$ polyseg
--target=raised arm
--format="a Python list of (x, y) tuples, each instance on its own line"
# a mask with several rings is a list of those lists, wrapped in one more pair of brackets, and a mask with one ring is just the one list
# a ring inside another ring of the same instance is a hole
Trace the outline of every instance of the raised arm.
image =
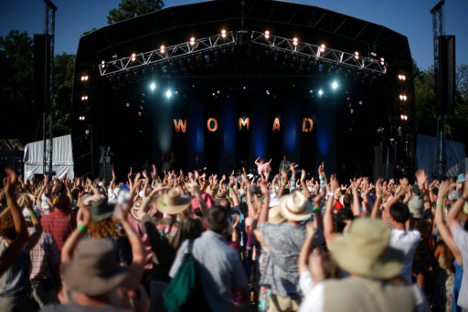
[(313, 242), (314, 236), (314, 231), (313, 224), (310, 222), (306, 224), (306, 233), (307, 231), (306, 239), (301, 249), (301, 251), (298, 260), (298, 267), (299, 275), (301, 275), (309, 270), (308, 265), (308, 258), (310, 254), (311, 248)]
[(306, 179), (306, 172), (303, 168), (301, 171), (301, 176), (300, 181), (302, 189), (302, 190), (307, 199), (310, 200), (312, 199), (312, 196), (307, 186)]
[(268, 189), (265, 182), (263, 180), (260, 184), (260, 188), (263, 196), (263, 200), (258, 223), (260, 225), (266, 222), (268, 222), (269, 200), (269, 194)]
[(13, 170), (9, 169), (5, 170), (7, 177), (5, 180), (5, 186), (4, 190), (7, 202), (13, 221), (16, 237), (13, 241), (4, 251), (0, 256), (0, 276), (16, 261), (28, 237), (27, 227), (24, 220), (23, 216), (17, 203), (14, 194), (17, 183), (17, 177)]
[(360, 177), (360, 178), (353, 182), (351, 185), (353, 197), (353, 204), (352, 208), (353, 214), (355, 217), (360, 217), (361, 215), (360, 207), (361, 208), (360, 196), (358, 192), (358, 188), (360, 187), (362, 181), (362, 177)]
[(451, 234), (449, 230), (444, 222), (443, 217), (444, 202), (449, 192), (450, 186), (449, 181), (445, 181), (440, 185), (435, 213), (435, 217), (434, 222), (437, 227), (442, 238), (447, 246), (453, 253), (458, 264), (462, 264), (462, 258), (461, 253), (458, 247), (455, 243)]
[(464, 191), (462, 197), (453, 205), (448, 214), (447, 219), (447, 223), (452, 233), (453, 234), (457, 227), (459, 227), (458, 217), (464, 205), (465, 201), (467, 201), (468, 199), (468, 179), (466, 179), (464, 187)]

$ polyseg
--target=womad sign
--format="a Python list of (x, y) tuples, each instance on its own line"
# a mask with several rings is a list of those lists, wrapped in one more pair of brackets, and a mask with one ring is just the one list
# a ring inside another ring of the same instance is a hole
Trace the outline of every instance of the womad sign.
[[(174, 129), (176, 133), (186, 133), (188, 125), (187, 119), (173, 119)], [(240, 117), (238, 123), (238, 131), (250, 131), (250, 125), (251, 121), (249, 117)], [(302, 132), (306, 133), (308, 132), (312, 132), (314, 124), (312, 118), (302, 118)], [(218, 129), (218, 120), (212, 117), (208, 119), (206, 125), (208, 131), (212, 132), (216, 132)], [(280, 118), (276, 117), (273, 121), (272, 126), (272, 131), (281, 131), (281, 127)]]

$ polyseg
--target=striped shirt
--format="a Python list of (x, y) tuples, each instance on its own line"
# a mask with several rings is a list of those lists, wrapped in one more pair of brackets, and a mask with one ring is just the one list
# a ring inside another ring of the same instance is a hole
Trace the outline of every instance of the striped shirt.
[(41, 222), (44, 232), (51, 234), (55, 240), (57, 244), (59, 251), (61, 251), (64, 244), (66, 240), (72, 231), (70, 219), (69, 215), (57, 209), (48, 215), (41, 218)]

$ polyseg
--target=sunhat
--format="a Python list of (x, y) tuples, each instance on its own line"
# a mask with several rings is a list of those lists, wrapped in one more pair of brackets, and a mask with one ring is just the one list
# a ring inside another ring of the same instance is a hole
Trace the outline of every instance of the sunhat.
[(287, 220), (294, 221), (302, 221), (306, 220), (311, 217), (313, 208), (311, 203), (306, 199), (305, 195), (301, 192), (296, 190), (291, 193), (292, 194), (284, 195), (280, 200), (280, 205), (279, 203), (281, 213)]
[(104, 294), (120, 286), (127, 276), (128, 272), (126, 268), (120, 266), (117, 262), (117, 258), (114, 253), (114, 248), (111, 242), (105, 239), (84, 239), (79, 242), (75, 250), (72, 260), (62, 266), (62, 273), (64, 281), (71, 290), (91, 296), (95, 296)]
[(182, 197), (181, 191), (176, 188), (172, 188), (165, 194), (161, 196), (157, 201), (157, 209), (163, 213), (172, 214), (176, 214), (180, 213), (189, 208), (191, 203), (191, 199), (186, 197)]
[(348, 232), (344, 234), (336, 236), (331, 245), (330, 251), (333, 258), (340, 267), (345, 271), (356, 274), (363, 277), (380, 280), (392, 278), (398, 276), (404, 266), (405, 257), (403, 252), (390, 246), (389, 242), (391, 233), (391, 229), (381, 221), (367, 218), (360, 218), (353, 222)]
[(422, 199), (418, 196), (413, 197), (408, 203), (408, 206), (411, 216), (416, 219), (419, 219), (423, 217), (424, 203)]
[(280, 224), (286, 221), (286, 220), (282, 214), (281, 213), (279, 206), (273, 206), (275, 207), (271, 207), (268, 212), (268, 223), (276, 225), (276, 224)]

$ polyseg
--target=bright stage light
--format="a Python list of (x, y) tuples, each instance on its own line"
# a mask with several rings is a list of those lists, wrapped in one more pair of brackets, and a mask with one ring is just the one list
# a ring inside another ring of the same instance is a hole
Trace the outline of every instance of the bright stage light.
[(399, 74), (398, 77), (399, 80), (405, 81), (406, 80), (406, 76), (402, 74)]
[(80, 115), (79, 118), (80, 121), (85, 121), (85, 116), (84, 115)]
[(322, 96), (324, 92), (323, 91), (322, 89), (319, 89), (318, 94), (320, 96)]
[(383, 66), (385, 64), (385, 60), (382, 56), (382, 58), (380, 58), (380, 64)]
[(295, 37), (293, 39), (293, 45), (296, 46), (298, 45), (298, 39), (299, 38)]
[(166, 46), (162, 45), (160, 47), (160, 53), (164, 54), (165, 52), (165, 47)]
[(331, 85), (332, 89), (335, 90), (339, 87), (339, 85), (337, 81), (333, 81)]
[(131, 55), (131, 61), (135, 61), (136, 59), (136, 55), (137, 54), (133, 53)]
[(81, 100), (83, 101), (87, 101), (88, 100), (88, 96), (87, 95), (83, 95), (82, 97), (81, 95)]
[(222, 38), (226, 38), (227, 34), (226, 30), (224, 28), (223, 30), (222, 28), (221, 33)]
[(264, 33), (265, 38), (268, 39), (269, 39), (270, 35), (270, 31), (268, 30), (267, 29)]
[(104, 68), (105, 68), (106, 64), (105, 66), (105, 62), (103, 59), (101, 62), (101, 67)]
[(190, 40), (190, 45), (194, 45), (195, 43), (195, 37), (191, 37)]
[(266, 94), (269, 95), (270, 95), (270, 91), (268, 90), (266, 90)]
[(87, 75), (82, 75), (81, 77), (81, 81), (85, 81), (84, 82), (88, 80), (89, 78), (89, 76)]
[(321, 53), (325, 52), (326, 47), (325, 44), (321, 44), (320, 47), (320, 51)]
[(407, 96), (403, 94), (400, 94), (399, 97), (400, 100), (403, 101), (407, 101)]
[(166, 98), (168, 98), (168, 99), (172, 97), (173, 93), (169, 88), (165, 93)]
[(401, 114), (400, 116), (401, 120), (406, 121), (408, 120), (408, 116), (405, 114)]
[(355, 59), (359, 59), (360, 55), (359, 57), (359, 52), (356, 51), (354, 54)]
[(151, 82), (149, 86), (150, 90), (153, 91), (157, 88), (155, 87), (157, 87), (155, 82)]

